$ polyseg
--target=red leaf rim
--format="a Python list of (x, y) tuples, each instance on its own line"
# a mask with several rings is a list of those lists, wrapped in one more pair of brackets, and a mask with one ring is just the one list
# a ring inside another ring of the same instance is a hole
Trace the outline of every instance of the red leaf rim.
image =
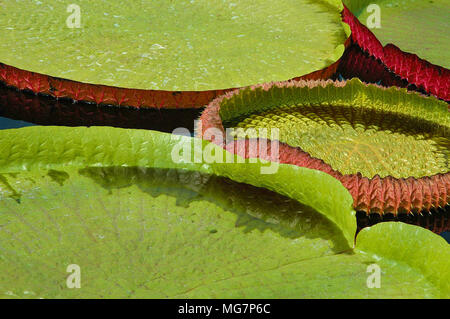
[(417, 55), (403, 51), (393, 44), (388, 44), (384, 47), (372, 32), (358, 20), (348, 8), (344, 4), (344, 8), (342, 12), (343, 21), (349, 25), (351, 30), (351, 39), (366, 52), (372, 56), (380, 60), (389, 70), (405, 80), (423, 90), (428, 94), (432, 94), (441, 99), (446, 101), (450, 101), (450, 70), (440, 66), (431, 63), (418, 57)]
[[(272, 142), (268, 139), (267, 148), (260, 155), (258, 142), (250, 143), (253, 139), (237, 140), (227, 144), (222, 143), (222, 139), (216, 139), (212, 135), (210, 141), (244, 158), (249, 158), (259, 155), (261, 159), (299, 166), (322, 171), (339, 180), (348, 190), (353, 198), (355, 210), (365, 212), (369, 214), (376, 213), (382, 216), (391, 212), (395, 217), (402, 213), (411, 214), (420, 214), (437, 209), (448, 209), (450, 200), (450, 173), (440, 174), (418, 178), (397, 178), (389, 176), (383, 178), (377, 175), (372, 178), (368, 178), (359, 173), (355, 174), (343, 174), (322, 160), (312, 156), (298, 147), (293, 147), (284, 143), (278, 142), (279, 152), (279, 157), (274, 159), (271, 155)], [(220, 106), (223, 101), (239, 94), (242, 89), (237, 89), (213, 100), (205, 109), (200, 117), (200, 123), (197, 129), (196, 136), (202, 138), (207, 129), (213, 128), (218, 129), (225, 137), (225, 132), (220, 115)], [(297, 81), (277, 82), (251, 86), (251, 90), (260, 87), (266, 90), (272, 86), (285, 87), (312, 87), (320, 85), (324, 86), (331, 83), (337, 86), (344, 86), (346, 82), (335, 82), (329, 81)], [(440, 232), (450, 229), (450, 219), (446, 220), (442, 219), (439, 224), (433, 225), (433, 231)]]
[[(69, 80), (20, 69), (15, 67), (0, 63), (0, 81), (11, 87), (21, 90), (27, 90), (39, 94), (49, 95), (55, 98), (67, 98), (79, 102), (93, 103), (99, 105), (106, 105), (123, 106), (139, 108), (198, 108), (203, 107), (215, 98), (236, 88), (220, 90), (196, 91), (174, 91), (133, 89), (102, 85), (92, 84)], [(338, 64), (336, 61), (328, 67), (300, 77), (293, 78), (293, 80), (308, 79), (326, 79), (330, 78), (335, 74)]]

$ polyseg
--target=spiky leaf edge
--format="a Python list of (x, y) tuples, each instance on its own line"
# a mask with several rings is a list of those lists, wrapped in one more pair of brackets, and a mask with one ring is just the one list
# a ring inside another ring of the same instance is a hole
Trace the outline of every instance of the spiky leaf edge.
[[(390, 88), (364, 84), (358, 78), (346, 82), (320, 81), (294, 81), (269, 83), (236, 90), (216, 99), (207, 106), (200, 117), (200, 126), (196, 128), (196, 137), (204, 137), (206, 131), (211, 128), (218, 128), (225, 137), (223, 121), (257, 112), (261, 112), (276, 107), (298, 105), (318, 106), (323, 105), (338, 105), (370, 109), (382, 109), (383, 111), (412, 116), (434, 123), (435, 127), (439, 127), (446, 133), (450, 128), (450, 120), (447, 109), (447, 104), (434, 98), (422, 96), (417, 93), (394, 87)], [(434, 208), (445, 208), (450, 202), (450, 173), (438, 174), (429, 177), (415, 178), (396, 178), (389, 176), (382, 178), (378, 176), (371, 178), (363, 177), (360, 173), (344, 175), (321, 160), (314, 158), (299, 148), (280, 143), (279, 158), (270, 158), (270, 144), (267, 152), (257, 152), (258, 144), (242, 140), (226, 144), (221, 140), (216, 140), (212, 134), (211, 141), (245, 158), (253, 157), (255, 153), (263, 159), (321, 170), (340, 180), (350, 192), (354, 200), (354, 206), (356, 210), (379, 214), (390, 213), (397, 214), (399, 210), (408, 212)], [(436, 225), (436, 232), (446, 230), (449, 225)]]
[(350, 38), (355, 43), (364, 51), (382, 62), (388, 70), (394, 73), (404, 80), (408, 81), (408, 83), (413, 84), (426, 92), (446, 101), (450, 101), (450, 70), (440, 66), (431, 63), (419, 57), (415, 54), (405, 52), (393, 44), (389, 43), (384, 47), (374, 34), (356, 18), (352, 11), (356, 12), (367, 5), (367, 1), (356, 1), (351, 3), (352, 12), (344, 3), (344, 8), (342, 12), (343, 21), (349, 25), (351, 32)]
[[(215, 90), (197, 91), (177, 91), (155, 90), (135, 89), (95, 84), (80, 82), (25, 70), (9, 65), (0, 62), (0, 81), (10, 87), (20, 90), (26, 90), (38, 94), (47, 95), (57, 99), (62, 98), (70, 99), (76, 102), (80, 102), (93, 103), (98, 105), (121, 106), (140, 108), (155, 108), (159, 109), (164, 108), (198, 108), (203, 107), (216, 97), (237, 88), (231, 88)], [(334, 52), (330, 52), (330, 56), (326, 61), (327, 67), (316, 71), (293, 78), (294, 79), (327, 79), (334, 75), (337, 67), (338, 61), (341, 57), (345, 48), (345, 42), (335, 48)], [(339, 12), (343, 9), (340, 0), (320, 0), (321, 4), (333, 11)]]

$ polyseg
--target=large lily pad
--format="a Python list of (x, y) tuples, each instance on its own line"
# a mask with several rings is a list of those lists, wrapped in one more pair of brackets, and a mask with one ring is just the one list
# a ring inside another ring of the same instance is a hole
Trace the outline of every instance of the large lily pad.
[[(449, 229), (448, 215), (450, 209), (447, 190), (450, 184), (450, 176), (448, 159), (450, 114), (445, 102), (393, 87), (388, 89), (373, 85), (367, 85), (356, 79), (345, 82), (321, 81), (308, 81), (271, 83), (238, 89), (212, 101), (203, 112), (197, 130), (197, 135), (208, 139), (232, 152), (248, 158), (261, 158), (321, 170), (340, 180), (353, 196), (355, 209), (361, 213), (361, 226), (385, 220), (397, 219), (422, 225), (438, 233)], [(270, 139), (279, 150), (279, 156), (275, 157), (263, 151), (258, 151), (258, 144), (248, 142), (257, 138)], [(216, 138), (214, 131), (227, 135), (226, 139)]]
[[(0, 294), (4, 297), (45, 298), (66, 297), (159, 297), (180, 298), (203, 297), (283, 297), (290, 298), (313, 297), (395, 297), (448, 297), (449, 247), (442, 238), (418, 227), (389, 222), (389, 227), (377, 225), (361, 232), (357, 239), (357, 249), (353, 250), (353, 238), (344, 235), (356, 232), (355, 223), (335, 223), (330, 203), (337, 207), (343, 219), (353, 220), (350, 195), (341, 184), (325, 173), (288, 165), (280, 165), (280, 171), (266, 179), (257, 174), (262, 164), (173, 163), (170, 150), (176, 145), (192, 145), (193, 139), (148, 131), (101, 128), (32, 127), (0, 132), (1, 163), (0, 240)], [(70, 289), (66, 287), (67, 267), (70, 263), (81, 266), (81, 289)], [(375, 262), (381, 269), (381, 288), (367, 288), (367, 266)], [(291, 198), (257, 187), (264, 185), (283, 193)], [(255, 185), (242, 184), (216, 175), (222, 175)], [(430, 258), (418, 258), (432, 253), (435, 248), (441, 252)], [(396, 243), (388, 249), (382, 248), (391, 241)], [(219, 152), (220, 148), (204, 142)], [(400, 235), (400, 231), (409, 232), (408, 236)], [(294, 199), (305, 201), (309, 206), (300, 203)]]
[(447, 30), (450, 28), (449, 17), (450, 11), (448, 1), (444, 0), (399, 0), (353, 1), (351, 0), (346, 2), (351, 10), (356, 14), (361, 23), (367, 25), (374, 13), (373, 9), (368, 9), (368, 5), (375, 4), (379, 6), (380, 10), (380, 28), (371, 28), (371, 30), (383, 44), (393, 43), (405, 51), (417, 54), (420, 57), (434, 64), (442, 66), (446, 68), (450, 68), (450, 36)]
[[(421, 177), (449, 172), (448, 154), (450, 142), (448, 132), (450, 125), (450, 114), (445, 103), (433, 98), (424, 98), (396, 88), (385, 89), (372, 85), (365, 86), (357, 78), (344, 84), (329, 82), (304, 84), (303, 87), (295, 87), (294, 83), (285, 83), (269, 88), (242, 89), (239, 93), (223, 101), (220, 110), (220, 115), (225, 128), (236, 128), (236, 136), (248, 136), (248, 129), (254, 129), (254, 134), (258, 134), (257, 129), (264, 128), (270, 129), (275, 128), (279, 131), (279, 140), (293, 147), (300, 147), (314, 157), (322, 159), (334, 168), (345, 174), (355, 174), (359, 172), (367, 178), (392, 176), (398, 178)], [(207, 110), (202, 117), (206, 123), (209, 119)], [(211, 103), (209, 109), (216, 104)]]
[(175, 90), (204, 90), (236, 87), (275, 80), (284, 80), (309, 73), (327, 66), (337, 59), (335, 48), (343, 44), (346, 37), (340, 21), (339, 9), (335, 5), (337, 1), (325, 1), (315, 2), (307, 0), (293, 1), (240, 1), (236, 2), (216, 0), (188, 1), (149, 0), (136, 2), (112, 1), (104, 2), (85, 0), (76, 2), (80, 9), (81, 17), (81, 28), (68, 28), (66, 21), (72, 13), (66, 11), (71, 1), (27, 1), (16, 2), (10, 1), (0, 3), (0, 61), (22, 69), (83, 82), (131, 88)]

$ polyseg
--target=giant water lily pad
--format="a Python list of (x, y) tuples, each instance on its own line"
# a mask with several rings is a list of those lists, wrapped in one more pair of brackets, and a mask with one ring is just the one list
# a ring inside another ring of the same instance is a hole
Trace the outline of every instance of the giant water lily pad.
[(380, 28), (374, 27), (370, 29), (384, 45), (392, 43), (399, 47), (404, 51), (414, 53), (432, 63), (446, 68), (450, 68), (450, 36), (447, 31), (450, 27), (449, 17), (450, 9), (447, 0), (399, 0), (355, 1), (350, 0), (345, 2), (362, 23), (368, 26), (368, 21), (372, 21), (374, 12), (373, 5), (375, 4), (379, 6), (380, 18)]
[[(411, 218), (438, 233), (448, 228), (449, 197), (447, 190), (450, 184), (449, 162), (448, 164), (450, 115), (447, 109), (447, 103), (396, 88), (389, 89), (361, 83), (357, 78), (348, 82), (310, 81), (273, 83), (235, 90), (211, 102), (203, 112), (197, 134), (213, 141), (231, 151), (246, 157), (259, 157), (321, 170), (340, 180), (353, 196), (355, 208), (365, 214), (375, 213), (374, 218), (394, 217)], [(272, 139), (276, 143), (281, 142), (278, 159), (263, 152), (254, 153), (258, 144), (248, 145), (248, 138)], [(228, 140), (218, 139), (208, 130), (224, 132), (230, 129)], [(417, 221), (431, 213), (435, 216), (429, 220)]]
[[(447, 67), (449, 60), (442, 51), (448, 51), (445, 46), (449, 41), (439, 42), (446, 37), (438, 31), (442, 26), (445, 30), (445, 5), (440, 1), (404, 1), (379, 1), (374, 3), (366, 0), (344, 1), (348, 6), (344, 6), (343, 19), (349, 26), (351, 30), (351, 44), (339, 67), (341, 73), (345, 76), (356, 76), (366, 81), (379, 83), (386, 86), (396, 85), (432, 95), (446, 101), (450, 101), (450, 93), (448, 84), (450, 80), (450, 71)], [(418, 37), (410, 36), (415, 32), (426, 36), (420, 38), (420, 42), (415, 41)], [(359, 20), (350, 10), (361, 15)], [(386, 38), (393, 34), (390, 43)], [(388, 27), (382, 27), (387, 20)], [(428, 16), (424, 19), (418, 19), (424, 15)], [(401, 16), (401, 23), (396, 19)], [(361, 12), (365, 9), (367, 15)], [(381, 43), (377, 36), (383, 40)], [(362, 55), (360, 49), (365, 53)]]
[[(192, 145), (193, 139), (148, 131), (101, 128), (34, 127), (0, 132), (1, 163), (0, 238), (0, 296), (18, 298), (157, 297), (170, 298), (213, 297), (297, 298), (308, 297), (353, 297), (358, 298), (449, 297), (449, 247), (442, 238), (421, 228), (399, 223), (388, 223), (365, 229), (356, 238), (356, 249), (352, 249), (355, 229), (350, 195), (338, 181), (322, 172), (289, 165), (280, 165), (278, 173), (265, 178), (258, 173), (262, 164), (174, 163), (170, 154), (175, 145)], [(81, 267), (81, 288), (68, 289), (66, 268), (73, 263)], [(375, 262), (381, 268), (381, 288), (369, 288), (367, 267)], [(290, 197), (256, 187), (264, 185)], [(334, 222), (336, 213), (349, 223)], [(223, 152), (220, 148), (210, 145), (219, 152)]]
[(201, 90), (229, 88), (274, 80), (284, 80), (309, 73), (327, 66), (339, 58), (336, 48), (344, 43), (346, 37), (341, 24), (337, 1), (327, 1), (313, 2), (308, 0), (292, 1), (221, 1), (217, 0), (185, 1), (148, 0), (128, 3), (121, 1), (102, 2), (85, 0), (76, 3), (80, 11), (80, 28), (68, 28), (76, 22), (71, 14), (77, 14), (70, 1), (55, 1), (51, 3), (27, 0), (18, 2), (0, 2), (0, 61), (18, 68), (82, 82), (143, 89), (184, 90)]

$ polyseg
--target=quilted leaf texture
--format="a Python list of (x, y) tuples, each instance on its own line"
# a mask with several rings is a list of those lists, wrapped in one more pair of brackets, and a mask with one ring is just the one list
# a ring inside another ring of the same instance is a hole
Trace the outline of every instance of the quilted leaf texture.
[[(450, 247), (441, 237), (422, 228), (401, 223), (383, 223), (362, 229), (355, 239), (356, 226), (351, 196), (338, 180), (323, 172), (293, 165), (280, 164), (278, 171), (270, 175), (260, 175), (260, 168), (268, 163), (197, 163), (175, 162), (170, 154), (174, 146), (191, 147), (199, 142), (225, 156), (231, 154), (214, 144), (189, 137), (144, 130), (134, 130), (105, 127), (33, 127), (0, 131), (0, 148), (4, 154), (0, 159), (0, 238), (3, 246), (0, 252), (0, 297), (5, 298), (388, 298), (449, 298)], [(367, 266), (376, 263), (382, 270), (381, 289), (370, 289), (367, 284)], [(81, 272), (81, 289), (69, 289), (67, 283), (69, 274), (66, 270), (69, 265), (79, 265)]]
[[(237, 90), (213, 101), (202, 113), (201, 124), (197, 129), (198, 136), (203, 136), (233, 152), (246, 158), (255, 157), (320, 170), (338, 179), (350, 192), (354, 201), (354, 209), (371, 217), (365, 222), (361, 220), (361, 227), (375, 222), (374, 215), (387, 219), (391, 216), (420, 224), (439, 233), (449, 228), (449, 201), (450, 177), (448, 163), (445, 157), (448, 150), (448, 127), (450, 118), (446, 103), (394, 88), (387, 89), (372, 85), (366, 85), (355, 79), (348, 82), (317, 81), (276, 83)], [(250, 129), (279, 129), (279, 158), (271, 157), (273, 141), (269, 141), (267, 151), (259, 149), (259, 143), (251, 142), (253, 137), (268, 138), (248, 133)], [(443, 141), (442, 148), (429, 151), (436, 158), (439, 168), (433, 169), (433, 158), (422, 161), (417, 155), (415, 149), (428, 138), (435, 147)], [(236, 129), (235, 140), (225, 141), (206, 134), (210, 128), (218, 129), (224, 133), (226, 128)], [(246, 130), (247, 134), (239, 135), (240, 130)], [(424, 171), (418, 172), (417, 167), (423, 167)], [(435, 217), (427, 218), (430, 214)]]

